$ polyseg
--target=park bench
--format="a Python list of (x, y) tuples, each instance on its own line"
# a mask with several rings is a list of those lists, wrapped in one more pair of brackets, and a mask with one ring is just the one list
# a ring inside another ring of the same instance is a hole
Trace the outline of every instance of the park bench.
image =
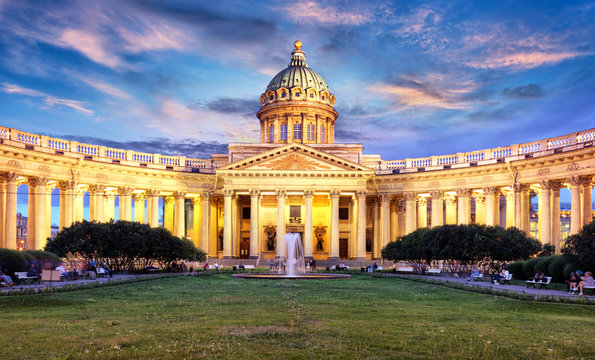
[(510, 273), (504, 278), (500, 279), (500, 283), (502, 284), (506, 283), (510, 284), (511, 279), (512, 281), (513, 276), (514, 275)]
[(255, 265), (244, 265), (243, 268), (245, 270), (255, 270)]
[(483, 277), (483, 273), (481, 273), (477, 275), (472, 277), (471, 280), (475, 281), (479, 279), (482, 279)]
[(591, 290), (592, 294), (595, 294), (595, 286), (583, 286), (583, 293), (585, 289), (586, 290)]
[(28, 277), (27, 272), (15, 272), (16, 280), (17, 284), (25, 284), (29, 283), (32, 284), (36, 283), (40, 284), (40, 280), (39, 277), (35, 276), (29, 276)]
[(41, 281), (46, 282), (57, 281), (61, 281), (63, 280), (61, 274), (61, 272), (56, 270), (43, 270), (41, 276)]
[(528, 288), (532, 286), (532, 287), (536, 288), (536, 285), (539, 285), (541, 289), (542, 288), (547, 288), (547, 286), (551, 281), (552, 277), (545, 277), (546, 281), (543, 282), (531, 280), (527, 280), (526, 283), (526, 287)]
[(409, 266), (404, 266), (406, 267), (400, 267), (396, 270), (399, 272), (404, 273), (413, 273), (414, 270), (413, 267)]
[(441, 273), (441, 269), (435, 268), (431, 268), (426, 271), (426, 274), (431, 275), (437, 275)]
[(375, 268), (374, 271), (379, 272), (381, 272), (383, 270), (383, 266), (377, 266), (376, 270)]

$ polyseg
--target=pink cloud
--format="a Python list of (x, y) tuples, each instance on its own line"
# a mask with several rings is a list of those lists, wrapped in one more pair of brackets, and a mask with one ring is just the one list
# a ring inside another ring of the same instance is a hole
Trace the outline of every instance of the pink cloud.
[(299, 20), (306, 19), (320, 23), (333, 24), (361, 25), (362, 24), (371, 21), (373, 15), (367, 9), (359, 9), (356, 11), (348, 11), (329, 5), (324, 6), (315, 1), (309, 1), (303, 0), (296, 3), (293, 2), (282, 9), (287, 12), (292, 19)]
[(516, 52), (511, 54), (490, 56), (482, 60), (477, 61), (475, 60), (468, 62), (468, 65), (477, 68), (497, 68), (508, 67), (516, 69), (529, 69), (543, 65), (559, 63), (563, 61), (581, 56), (590, 55), (589, 53), (573, 52), (554, 52), (550, 53), (539, 51), (533, 51), (529, 52)]
[(53, 107), (57, 105), (65, 106), (73, 109), (81, 113), (88, 115), (93, 115), (95, 112), (92, 110), (85, 108), (82, 102), (74, 100), (62, 98), (58, 98), (36, 90), (21, 87), (17, 85), (4, 83), (1, 91), (11, 94), (21, 95), (33, 97), (41, 97), (44, 99), (42, 101), (48, 106)]

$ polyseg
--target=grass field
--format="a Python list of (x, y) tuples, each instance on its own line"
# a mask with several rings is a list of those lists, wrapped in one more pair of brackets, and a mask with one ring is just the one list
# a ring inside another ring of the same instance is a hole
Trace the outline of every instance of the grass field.
[(231, 359), (286, 358), (303, 359), (331, 358), (336, 359), (438, 358), (443, 359), (571, 359), (595, 359), (595, 306), (528, 302), (456, 290), (398, 279), (374, 278), (359, 274), (348, 280), (284, 281), (231, 279), (230, 274), (217, 274), (210, 277), (179, 277), (63, 293), (0, 297), (0, 359), (69, 359), (86, 358), (109, 359), (182, 359), (186, 358)]

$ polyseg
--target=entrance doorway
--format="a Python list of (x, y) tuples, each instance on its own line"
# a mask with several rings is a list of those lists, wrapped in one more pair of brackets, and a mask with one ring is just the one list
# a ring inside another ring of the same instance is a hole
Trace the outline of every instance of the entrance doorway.
[(240, 259), (248, 259), (250, 255), (250, 238), (248, 237), (244, 237), (246, 238), (242, 238), (240, 242)]
[(341, 239), (340, 237), (339, 242), (339, 255), (341, 259), (348, 259), (348, 239)]

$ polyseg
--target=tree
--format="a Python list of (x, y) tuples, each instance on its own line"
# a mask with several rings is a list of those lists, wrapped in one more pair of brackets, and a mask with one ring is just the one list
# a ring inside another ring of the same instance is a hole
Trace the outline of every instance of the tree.
[(564, 244), (561, 252), (572, 262), (576, 264), (576, 266), (585, 270), (586, 271), (595, 269), (595, 222), (591, 222), (583, 227), (580, 232), (574, 235), (570, 236)]

